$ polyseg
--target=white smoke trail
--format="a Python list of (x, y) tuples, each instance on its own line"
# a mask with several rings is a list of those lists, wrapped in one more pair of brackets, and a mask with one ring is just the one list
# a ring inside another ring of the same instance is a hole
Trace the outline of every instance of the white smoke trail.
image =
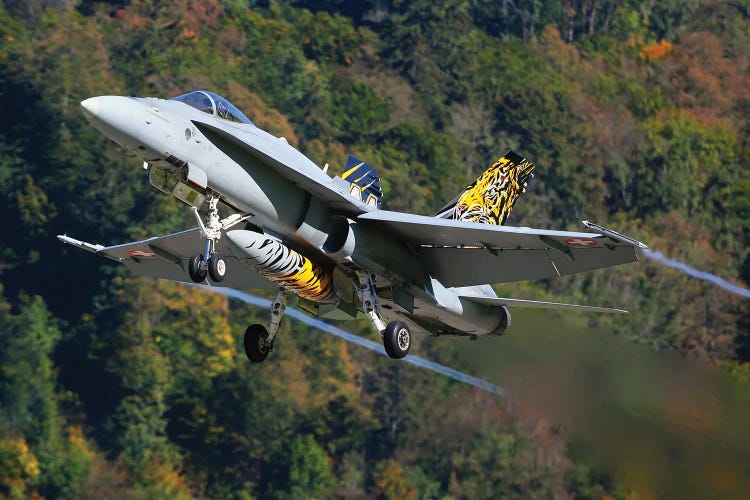
[[(713, 274), (699, 270), (681, 262), (664, 256), (661, 252), (645, 249), (643, 253), (646, 257), (669, 267), (679, 270), (692, 277), (710, 282), (729, 292), (750, 299), (750, 290), (733, 284)], [(507, 395), (505, 389), (486, 381), (440, 364), (411, 354), (401, 361), (436, 372), (457, 381), (477, 387), (505, 398)], [(347, 341), (374, 351), (386, 357), (387, 355), (382, 344), (371, 341), (309, 316), (293, 308), (288, 307), (286, 311), (287, 315), (308, 325)], [(197, 285), (192, 285), (202, 289), (222, 294), (228, 297), (233, 298), (258, 307), (270, 308), (271, 304), (270, 300), (243, 292), (235, 289)]]
[[(414, 355), (409, 355), (401, 361), (430, 370), (448, 377), (454, 380), (474, 386), (505, 398), (507, 395), (505, 389), (486, 381), (440, 364)], [(386, 357), (387, 355), (382, 344), (371, 341), (309, 316), (291, 307), (287, 307), (285, 314), (308, 325), (345, 340), (376, 352)], [(192, 285), (202, 289), (222, 294), (228, 297), (236, 299), (255, 306), (266, 308), (271, 308), (271, 301), (267, 299), (246, 293), (236, 289), (216, 287), (210, 287), (202, 285)]]
[(643, 249), (643, 254), (648, 258), (656, 261), (671, 268), (677, 269), (694, 278), (707, 281), (712, 283), (731, 293), (750, 299), (750, 290), (733, 284), (711, 273), (699, 270), (676, 260), (668, 258), (660, 252), (647, 249)]

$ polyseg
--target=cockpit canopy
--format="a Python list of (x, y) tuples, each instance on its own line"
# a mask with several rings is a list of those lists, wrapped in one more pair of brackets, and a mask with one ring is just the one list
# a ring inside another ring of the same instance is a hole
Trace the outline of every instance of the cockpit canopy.
[(171, 100), (180, 101), (203, 112), (213, 115), (219, 118), (239, 123), (252, 124), (251, 120), (229, 101), (218, 95), (212, 92), (200, 90), (202, 91), (195, 91), (169, 99)]

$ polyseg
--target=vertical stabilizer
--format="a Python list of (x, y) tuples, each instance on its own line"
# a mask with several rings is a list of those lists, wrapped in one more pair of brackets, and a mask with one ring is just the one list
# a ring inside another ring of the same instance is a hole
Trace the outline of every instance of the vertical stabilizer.
[(516, 201), (524, 191), (528, 178), (532, 176), (535, 168), (534, 164), (509, 150), (482, 174), (478, 179), (468, 186), (457, 196), (442, 208), (438, 213), (437, 217), (455, 219), (495, 225), (502, 225), (507, 219)]
[(345, 170), (341, 177), (345, 180), (351, 183), (350, 193), (356, 197), (358, 195), (363, 202), (374, 207), (380, 208), (383, 194), (379, 178), (374, 168), (352, 156), (349, 156), (346, 165)]

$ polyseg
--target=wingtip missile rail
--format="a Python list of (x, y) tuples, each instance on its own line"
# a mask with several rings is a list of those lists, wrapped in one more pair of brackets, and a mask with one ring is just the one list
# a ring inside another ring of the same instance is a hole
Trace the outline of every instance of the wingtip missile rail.
[(581, 221), (584, 226), (600, 233), (617, 241), (630, 244), (641, 249), (648, 249), (647, 245), (637, 240), (628, 237), (600, 225), (599, 225), (586, 220)]

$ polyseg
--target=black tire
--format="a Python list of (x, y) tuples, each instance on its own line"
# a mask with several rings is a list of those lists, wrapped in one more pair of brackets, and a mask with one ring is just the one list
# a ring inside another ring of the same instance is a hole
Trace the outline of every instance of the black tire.
[(244, 348), (246, 356), (251, 362), (258, 363), (263, 362), (269, 354), (270, 350), (266, 344), (266, 340), (268, 337), (268, 333), (265, 327), (260, 324), (251, 324), (246, 330), (244, 337)]
[(212, 281), (217, 283), (221, 282), (225, 278), (227, 271), (227, 267), (226, 262), (224, 258), (218, 254), (214, 254), (209, 258), (208, 263), (208, 273)]
[(202, 254), (195, 254), (189, 259), (188, 264), (188, 272), (190, 277), (193, 282), (200, 283), (204, 282), (206, 278), (207, 274), (207, 269), (202, 266), (203, 256)]
[(407, 325), (401, 321), (391, 321), (386, 327), (383, 334), (383, 341), (386, 352), (391, 358), (398, 359), (404, 358), (409, 352), (411, 345), (411, 336)]

